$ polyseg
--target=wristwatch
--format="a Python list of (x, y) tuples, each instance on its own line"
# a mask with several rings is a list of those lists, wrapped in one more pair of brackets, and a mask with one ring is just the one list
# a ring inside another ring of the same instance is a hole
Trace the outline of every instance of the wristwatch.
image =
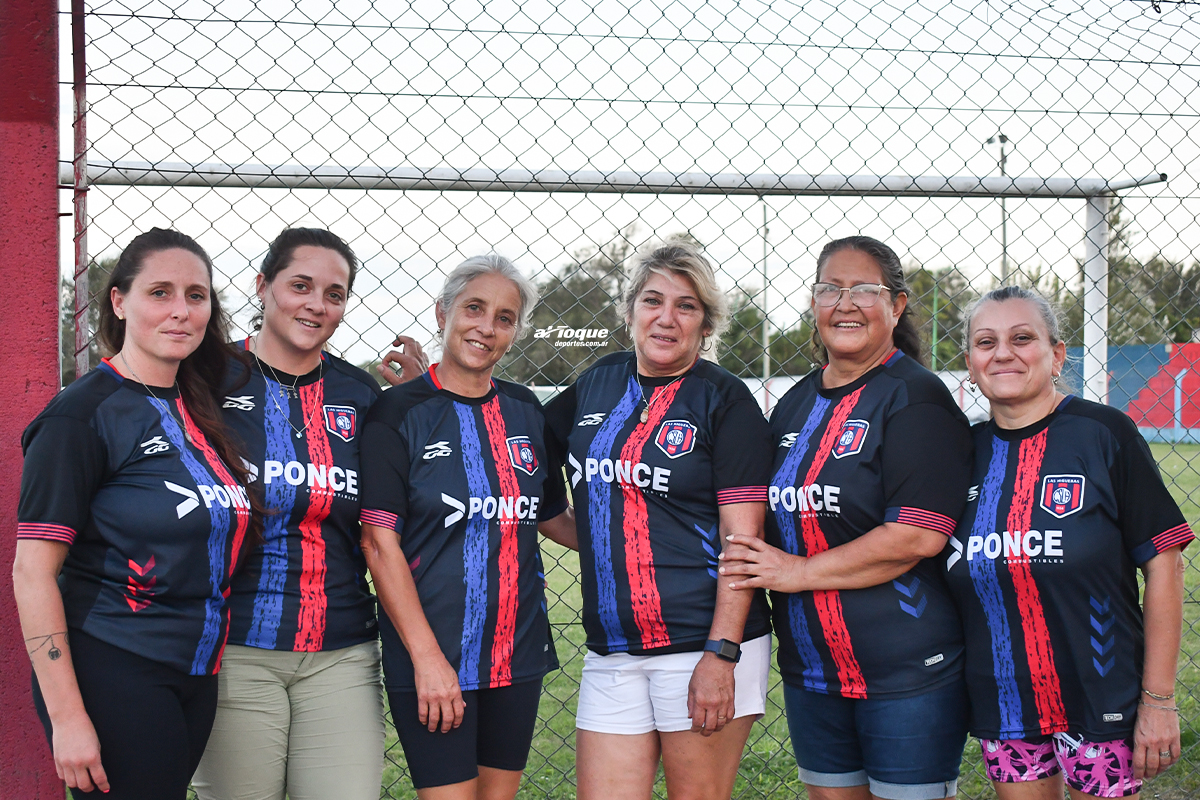
[(741, 652), (739, 643), (726, 639), (718, 640), (707, 640), (704, 647), (704, 652), (712, 652), (719, 658), (725, 661), (735, 663), (740, 662)]

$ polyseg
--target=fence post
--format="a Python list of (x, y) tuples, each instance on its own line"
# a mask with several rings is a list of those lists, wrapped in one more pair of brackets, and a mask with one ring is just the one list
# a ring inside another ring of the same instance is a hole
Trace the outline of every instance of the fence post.
[(1085, 224), (1085, 242), (1082, 286), (1084, 307), (1083, 395), (1085, 399), (1107, 404), (1108, 394), (1108, 255), (1109, 227), (1108, 216), (1110, 198), (1106, 194), (1088, 197)]
[(59, 132), (58, 39), (58, 2), (49, 0), (0, 3), (0, 153), (4, 153), (0, 175), (0, 280), (7, 297), (3, 317), (5, 368), (0, 371), (0, 396), (5, 398), (7, 412), (0, 416), (0, 595), (0, 729), (0, 798), (63, 798), (64, 785), (58, 780), (40, 723), (35, 716), (30, 695), (30, 664), (23, 644), (10, 579), (15, 547), (16, 513), (22, 463), (19, 435), (28, 423), (54, 395), (59, 385), (58, 298), (59, 269), (57, 184)]

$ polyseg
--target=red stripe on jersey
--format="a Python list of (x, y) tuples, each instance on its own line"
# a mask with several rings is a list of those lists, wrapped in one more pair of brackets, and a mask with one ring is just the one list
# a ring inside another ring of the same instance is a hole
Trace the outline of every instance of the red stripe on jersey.
[(377, 509), (364, 509), (360, 510), (360, 524), (367, 525), (372, 525), (389, 529), (394, 530), (399, 518), (397, 514)]
[(717, 505), (754, 502), (767, 502), (767, 486), (746, 486), (744, 487), (732, 487), (717, 491)]
[[(498, 512), (497, 517), (500, 533), (500, 542), (498, 558), (497, 619), (492, 644), (490, 682), (492, 688), (512, 684), (512, 664), (519, 597), (519, 574), (518, 521), (514, 514), (505, 519)], [(500, 410), (498, 395), (485, 403), (481, 410), (497, 473), (501, 497), (511, 498), (514, 502), (520, 495), (520, 486), (508, 452), (506, 426)]]
[[(316, 478), (309, 487), (308, 507), (298, 527), (301, 537), (301, 569), (299, 589), (300, 593), (297, 628), (293, 650), (297, 652), (317, 652), (322, 650), (327, 616), (328, 599), (325, 590), (327, 571), (326, 545), (323, 537), (322, 524), (331, 512), (334, 492), (329, 483), (329, 471), (334, 465), (324, 417), (324, 380), (299, 387), (302, 417), (307, 425), (306, 436), (309, 463), (317, 470)], [(325, 476), (324, 483), (319, 479), (321, 475)]]
[[(836, 666), (843, 697), (867, 698), (865, 678), (853, 650), (848, 628), (845, 622), (839, 592), (835, 590), (813, 591), (813, 599), (827, 644)], [(802, 486), (807, 486), (815, 483), (845, 423), (849, 418), (862, 392), (862, 386), (838, 402), (824, 432)], [(801, 513), (801, 527), (808, 556), (830, 549), (814, 512), (811, 508)]]
[[(1016, 592), (1040, 728), (1042, 735), (1068, 731), (1068, 725), (1053, 649), (1038, 589), (1026, 559), (1014, 558), (1006, 562)], [(1035, 436), (1023, 441), (1020, 446), (1012, 499), (1006, 525), (1008, 531), (1028, 532), (1047, 441), (1047, 431), (1043, 430)]]
[[(204, 456), (210, 468), (219, 481), (231, 487), (240, 486), (189, 414), (181, 398), (177, 398), (175, 402), (188, 437), (192, 443)], [(248, 529), (250, 518), (250, 506), (232, 502), (231, 507), (235, 514), (236, 524), (226, 575), (231, 576), (237, 564)], [(227, 587), (223, 594), (226, 601), (222, 606), (226, 618), (225, 632), (218, 650), (213, 673), (219, 672), (224, 650), (229, 634), (229, 622), (230, 606), (227, 602), (231, 587)]]
[[(626, 569), (630, 587), (632, 613), (640, 634), (643, 648), (663, 647), (671, 643), (670, 636), (662, 616), (662, 603), (657, 584), (648, 524), (648, 509), (642, 489), (630, 482), (620, 484), (624, 508), (623, 523)], [(634, 428), (621, 450), (620, 460), (636, 463), (642, 461), (643, 450), (666, 415), (683, 381), (676, 381), (652, 396), (649, 405), (651, 412), (645, 423), (639, 422)]]
[(1175, 546), (1184, 547), (1195, 538), (1192, 531), (1186, 522), (1167, 530), (1153, 537), (1152, 541), (1157, 552), (1160, 553)]
[(900, 507), (895, 521), (899, 523), (923, 528), (935, 531), (951, 537), (956, 527), (956, 521), (945, 515), (921, 509), (906, 507)]
[(19, 522), (17, 528), (17, 539), (35, 539), (57, 541), (72, 545), (76, 534), (74, 530), (67, 526), (51, 523), (39, 523)]

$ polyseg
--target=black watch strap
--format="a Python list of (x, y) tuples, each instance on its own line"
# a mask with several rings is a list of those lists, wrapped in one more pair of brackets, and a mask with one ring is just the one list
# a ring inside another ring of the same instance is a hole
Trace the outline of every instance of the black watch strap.
[(715, 640), (706, 640), (704, 648), (704, 652), (711, 652), (721, 659), (732, 663), (736, 663), (740, 661), (741, 653), (740, 644), (727, 639)]

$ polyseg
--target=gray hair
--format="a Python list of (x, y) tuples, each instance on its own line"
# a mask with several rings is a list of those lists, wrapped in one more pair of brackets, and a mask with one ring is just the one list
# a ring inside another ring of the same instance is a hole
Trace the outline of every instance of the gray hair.
[(711, 330), (709, 347), (720, 339), (720, 335), (729, 327), (730, 317), (728, 301), (717, 283), (713, 266), (692, 241), (681, 237), (672, 237), (640, 253), (635, 259), (618, 309), (622, 318), (628, 323), (631, 319), (634, 302), (653, 273), (673, 273), (687, 278), (691, 281), (704, 308), (703, 326)]
[(538, 300), (538, 292), (532, 281), (516, 268), (509, 259), (494, 253), (470, 257), (449, 272), (442, 288), (436, 297), (436, 301), (443, 313), (448, 315), (458, 297), (473, 279), (493, 273), (512, 281), (517, 287), (520, 298), (520, 305), (514, 341), (518, 340), (528, 331), (533, 310)]
[[(971, 332), (975, 318), (980, 308), (987, 302), (1005, 302), (1011, 300), (1023, 300), (1033, 304), (1041, 321), (1046, 329), (1049, 341), (1052, 347), (1062, 342), (1063, 313), (1060, 308), (1036, 291), (1017, 285), (1010, 285), (996, 288), (986, 293), (969, 305), (964, 316), (963, 348), (968, 354), (971, 349)], [(1060, 382), (1067, 391), (1074, 389), (1067, 382), (1066, 375), (1061, 375)]]

